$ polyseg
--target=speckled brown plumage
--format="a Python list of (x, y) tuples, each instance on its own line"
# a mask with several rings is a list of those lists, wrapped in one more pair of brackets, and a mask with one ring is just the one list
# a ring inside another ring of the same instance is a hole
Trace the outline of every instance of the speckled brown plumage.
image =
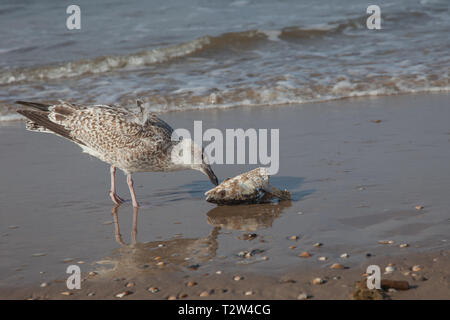
[[(64, 102), (54, 105), (50, 105), (33, 102), (17, 101), (17, 103), (28, 107), (17, 111), (28, 118), (26, 128), (31, 131), (52, 133), (70, 140), (80, 146), (87, 153), (111, 165), (111, 184), (110, 197), (116, 205), (124, 201), (115, 194), (115, 168), (119, 168), (127, 174), (127, 180), (134, 206), (138, 206), (134, 192), (131, 174), (137, 172), (174, 171), (188, 169), (199, 170), (208, 176), (213, 184), (218, 185), (218, 180), (208, 164), (200, 146), (195, 145), (193, 141), (189, 139), (172, 141), (173, 129), (165, 122), (152, 113), (146, 112), (138, 100), (138, 106), (141, 112), (134, 112), (117, 106), (103, 105), (82, 106)], [(202, 159), (197, 164), (186, 160), (189, 151), (181, 152), (188, 149), (196, 159)]]
[[(171, 167), (170, 156), (170, 150), (174, 143), (171, 139), (173, 129), (166, 123), (153, 114), (135, 113), (122, 108), (105, 105), (79, 106), (63, 102), (59, 104), (43, 107), (38, 110), (17, 110), (29, 119), (26, 128), (32, 131), (49, 132), (62, 136), (78, 144), (86, 152), (128, 173), (144, 171), (170, 171)], [(33, 105), (25, 104), (32, 107)]]

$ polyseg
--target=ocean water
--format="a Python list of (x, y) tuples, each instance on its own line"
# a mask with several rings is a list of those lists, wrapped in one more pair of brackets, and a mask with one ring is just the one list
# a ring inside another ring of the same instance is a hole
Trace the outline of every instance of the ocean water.
[[(134, 107), (136, 98), (143, 99), (147, 108), (159, 112), (252, 105), (275, 105), (339, 99), (348, 97), (426, 92), (449, 91), (450, 48), (450, 17), (448, 0), (399, 0), (368, 2), (357, 0), (327, 1), (301, 0), (249, 0), (227, 1), (210, 0), (94, 1), (80, 0), (75, 3), (81, 7), (81, 30), (66, 29), (66, 2), (46, 0), (36, 1), (2, 0), (0, 6), (0, 121), (18, 120), (13, 101), (20, 99), (52, 102), (61, 99), (79, 103), (110, 103)], [(367, 7), (375, 3), (381, 8), (381, 30), (370, 30), (366, 27)]]

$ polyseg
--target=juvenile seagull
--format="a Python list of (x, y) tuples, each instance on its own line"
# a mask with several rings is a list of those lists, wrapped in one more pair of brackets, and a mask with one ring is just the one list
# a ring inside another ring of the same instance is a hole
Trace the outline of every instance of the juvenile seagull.
[(174, 171), (192, 169), (200, 171), (207, 175), (214, 185), (218, 185), (218, 180), (208, 163), (208, 160), (201, 147), (197, 145), (190, 139), (172, 140), (173, 129), (165, 122), (152, 113), (145, 112), (141, 101), (136, 101), (141, 113), (136, 113), (123, 108), (106, 105), (80, 106), (61, 101), (59, 104), (51, 105), (33, 102), (17, 101), (16, 103), (32, 108), (21, 109), (16, 111), (27, 118), (26, 128), (31, 131), (52, 133), (70, 140), (80, 146), (87, 153), (109, 164), (111, 177), (110, 197), (115, 204), (120, 204), (124, 201), (116, 194), (115, 181), (116, 168), (121, 169), (127, 176), (127, 182), (131, 195), (133, 207), (139, 207), (133, 187), (132, 173), (141, 172)]

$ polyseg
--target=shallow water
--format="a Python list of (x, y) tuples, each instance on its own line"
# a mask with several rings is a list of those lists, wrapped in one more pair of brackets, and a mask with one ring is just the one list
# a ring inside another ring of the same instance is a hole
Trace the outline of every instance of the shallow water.
[[(199, 263), (199, 270), (205, 272), (242, 270), (269, 273), (309, 266), (326, 267), (339, 259), (340, 254), (347, 252), (351, 257), (343, 262), (347, 265), (357, 264), (366, 259), (367, 251), (378, 257), (447, 247), (450, 222), (448, 215), (449, 155), (448, 95), (437, 94), (362, 99), (303, 105), (168, 113), (162, 117), (175, 127), (191, 128), (194, 120), (203, 120), (205, 127), (225, 128), (231, 123), (236, 127), (280, 128), (281, 171), (270, 179), (272, 185), (292, 191), (293, 201), (276, 204), (226, 207), (218, 207), (205, 201), (203, 193), (212, 187), (208, 179), (197, 172), (135, 174), (136, 193), (142, 205), (136, 215), (128, 202), (117, 210), (117, 225), (108, 194), (109, 172), (108, 166), (80, 152), (78, 147), (58, 137), (24, 131), (22, 123), (0, 127), (0, 264), (0, 286), (18, 286), (63, 277), (67, 265), (82, 260), (87, 264), (79, 264), (83, 272), (95, 267), (98, 261), (125, 263), (136, 268), (148, 263), (149, 254), (163, 245), (171, 255), (168, 264), (182, 269)], [(253, 166), (227, 165), (214, 165), (213, 169), (221, 181), (249, 169)], [(117, 178), (119, 194), (129, 200), (125, 179), (120, 173)], [(239, 257), (239, 251), (263, 250), (249, 259)], [(309, 259), (301, 259), (297, 255), (306, 249), (314, 255)], [(243, 240), (244, 233), (258, 233), (254, 240)], [(134, 234), (138, 244), (124, 248), (119, 242), (130, 244)], [(379, 245), (378, 240), (395, 240), (394, 245)], [(330, 258), (324, 263), (316, 260), (321, 255)], [(398, 244), (409, 243), (409, 248), (399, 249)], [(300, 236), (297, 241), (288, 240), (291, 235)], [(415, 205), (424, 205), (424, 210), (415, 210)], [(324, 244), (319, 248), (312, 247), (317, 241)], [(73, 262), (63, 263), (66, 258), (74, 258)], [(132, 232), (135, 218), (137, 234)], [(381, 123), (372, 123), (373, 119), (381, 119)]]
[(79, 1), (82, 17), (81, 31), (68, 31), (65, 26), (65, 4), (52, 1), (27, 2), (10, 0), (0, 3), (1, 32), (0, 37), (0, 121), (14, 120), (13, 101), (20, 99), (53, 101), (63, 99), (81, 103), (117, 103), (134, 107), (136, 97), (142, 98), (150, 110), (159, 111), (216, 108), (245, 105), (274, 105), (320, 101), (355, 96), (425, 92), (448, 91), (450, 42), (448, 36), (450, 29), (449, 9), (447, 0), (397, 1), (378, 1), (382, 18), (382, 30), (366, 29), (367, 4), (356, 0), (320, 2), (316, 1), (204, 1), (200, 0), (150, 1)]

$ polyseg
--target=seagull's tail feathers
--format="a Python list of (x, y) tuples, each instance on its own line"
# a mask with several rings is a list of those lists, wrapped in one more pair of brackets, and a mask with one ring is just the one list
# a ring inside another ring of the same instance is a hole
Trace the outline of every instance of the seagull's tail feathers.
[(48, 104), (44, 104), (35, 102), (19, 101), (16, 101), (16, 103), (22, 105), (30, 107), (41, 110), (42, 111), (49, 111), (49, 107), (52, 106)]
[(78, 144), (84, 145), (85, 144), (71, 136), (70, 131), (65, 128), (65, 127), (50, 120), (48, 116), (49, 114), (48, 112), (38, 111), (23, 109), (17, 110), (17, 112), (22, 115), (29, 119), (27, 122), (26, 128), (31, 131), (46, 132), (53, 133), (60, 136), (68, 139)]

